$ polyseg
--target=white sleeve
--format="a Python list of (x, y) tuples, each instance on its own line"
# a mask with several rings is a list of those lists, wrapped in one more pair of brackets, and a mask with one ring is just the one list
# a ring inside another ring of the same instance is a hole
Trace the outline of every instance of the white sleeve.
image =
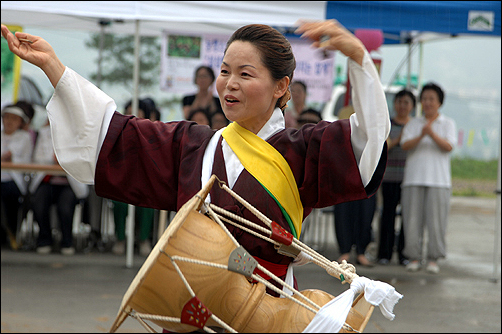
[(380, 81), (379, 75), (369, 54), (366, 52), (361, 66), (349, 58), (348, 63), (350, 82), (352, 86), (352, 102), (355, 112), (350, 116), (351, 134), (351, 141), (353, 149), (359, 169), (364, 187), (369, 183), (377, 166), (380, 159), (384, 143), (389, 134), (391, 125), (389, 115), (385, 94)]
[(96, 164), (100, 149), (106, 135), (111, 118), (117, 108), (115, 102), (101, 90), (66, 66), (65, 71), (55, 88), (55, 91), (47, 106), (55, 154), (60, 164), (65, 171), (80, 182), (93, 185)]

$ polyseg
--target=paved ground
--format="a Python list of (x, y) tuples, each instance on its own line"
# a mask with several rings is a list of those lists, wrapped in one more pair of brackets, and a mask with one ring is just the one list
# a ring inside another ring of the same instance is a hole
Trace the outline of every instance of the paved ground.
[[(357, 274), (392, 284), (404, 297), (395, 307), (396, 320), (388, 322), (376, 308), (365, 332), (370, 333), (393, 332), (473, 332), (501, 333), (500, 234), (496, 229), (496, 199), (487, 199), (453, 197), (448, 232), (448, 257), (440, 262), (441, 271), (437, 276), (424, 272), (410, 273), (397, 264), (368, 268), (357, 266)], [(44, 256), (31, 252), (1, 250), (1, 332), (35, 332), (39, 333), (60, 332), (86, 332), (99, 333), (108, 331), (117, 314), (123, 296), (145, 258), (135, 255), (133, 268), (125, 268), (125, 258), (106, 253), (94, 252), (67, 257), (57, 254)], [(343, 285), (316, 266), (310, 264), (296, 269), (296, 274), (301, 290), (309, 288), (321, 289), (336, 296), (347, 289), (347, 285)], [(332, 229), (330, 224), (328, 228), (320, 226), (326, 241), (323, 245), (317, 240), (320, 252), (330, 259), (336, 259), (338, 255)], [(128, 318), (120, 328), (118, 332), (146, 332), (135, 320)], [(315, 244), (312, 230), (305, 240)], [(369, 249), (369, 255), (374, 254), (374, 243)], [(495, 252), (495, 239), (498, 243)]]

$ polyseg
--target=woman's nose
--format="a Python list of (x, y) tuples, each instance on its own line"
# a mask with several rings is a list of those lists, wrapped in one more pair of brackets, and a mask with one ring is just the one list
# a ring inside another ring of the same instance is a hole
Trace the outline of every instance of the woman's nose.
[(230, 90), (234, 90), (238, 89), (239, 86), (237, 80), (232, 76), (230, 76), (227, 81), (226, 87)]

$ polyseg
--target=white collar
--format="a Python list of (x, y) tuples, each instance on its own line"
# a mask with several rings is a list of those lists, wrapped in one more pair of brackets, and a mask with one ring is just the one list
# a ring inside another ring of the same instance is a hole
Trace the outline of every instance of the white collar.
[(285, 129), (285, 121), (284, 116), (280, 108), (275, 108), (270, 118), (260, 130), (257, 134), (257, 136), (265, 140), (269, 139), (273, 135), (282, 130)]
[[(228, 145), (224, 139), (222, 145), (223, 152), (229, 185), (232, 189), (239, 175), (242, 171), (243, 167), (236, 155), (233, 152)], [(203, 159), (201, 179), (202, 185), (203, 186), (208, 182), (211, 175), (215, 152), (217, 143), (224, 129), (224, 127), (215, 133), (208, 144), (205, 151)], [(275, 108), (270, 118), (260, 130), (257, 135), (264, 140), (266, 140), (272, 136), (285, 128), (285, 122), (283, 114), (280, 108)], [(208, 194), (206, 201), (210, 201), (210, 197)]]

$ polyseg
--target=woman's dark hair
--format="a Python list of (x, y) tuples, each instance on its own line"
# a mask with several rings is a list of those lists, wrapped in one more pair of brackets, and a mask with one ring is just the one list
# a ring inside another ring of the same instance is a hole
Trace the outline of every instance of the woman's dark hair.
[[(292, 83), (294, 71), (296, 67), (296, 63), (290, 43), (280, 32), (270, 26), (258, 24), (250, 24), (242, 27), (235, 31), (228, 41), (225, 49), (225, 53), (230, 45), (235, 41), (251, 42), (259, 51), (261, 59), (266, 68), (269, 70), (274, 80), (279, 80), (287, 76)], [(287, 102), (290, 98), (289, 87), (286, 92), (277, 102), (276, 106), (284, 110)]]
[(411, 98), (414, 108), (416, 105), (416, 98), (412, 92), (406, 89), (404, 89), (400, 91), (394, 96), (394, 102), (399, 98), (404, 96), (408, 96)]
[(200, 66), (196, 68), (194, 75), (194, 84), (196, 83), (196, 79), (198, 74), (201, 69), (205, 69), (209, 74), (211, 78), (211, 82), (212, 84), (215, 80), (215, 75), (213, 70), (211, 67), (203, 65)]
[[(140, 99), (138, 102), (138, 109), (141, 109), (144, 113), (145, 120), (150, 118), (150, 113), (151, 111), (147, 103)], [(130, 107), (132, 104), (132, 100), (130, 100), (125, 104), (124, 109), (125, 112), (129, 106)]]
[(23, 100), (19, 100), (13, 105), (22, 109), (24, 112), (28, 117), (30, 121), (33, 119), (35, 112), (34, 108), (32, 104), (28, 102)]
[(301, 86), (302, 86), (303, 89), (306, 94), (307, 92), (307, 88), (306, 84), (302, 81), (294, 81), (296, 82), (292, 82), (292, 84), (297, 84)]
[(425, 90), (431, 90), (435, 91), (438, 97), (440, 103), (442, 106), (444, 99), (444, 92), (441, 88), (441, 87), (436, 84), (431, 82), (424, 85), (421, 91), (420, 96), (420, 100)]
[(194, 116), (199, 113), (202, 113), (207, 119), (210, 126), (211, 124), (211, 118), (209, 113), (207, 109), (205, 108), (198, 108), (193, 110), (192, 110), (187, 118), (188, 121), (193, 121)]

